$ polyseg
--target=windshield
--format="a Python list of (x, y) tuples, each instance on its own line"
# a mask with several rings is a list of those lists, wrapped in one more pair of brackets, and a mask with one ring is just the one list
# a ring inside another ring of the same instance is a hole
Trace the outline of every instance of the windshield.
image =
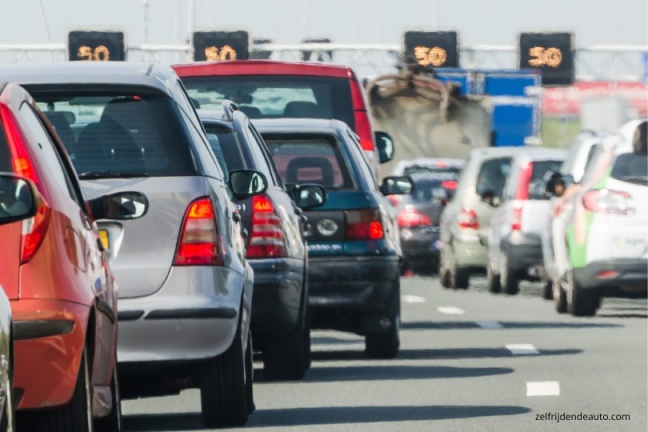
[(562, 160), (547, 160), (543, 161), (536, 161), (532, 163), (532, 170), (531, 177), (528, 184), (528, 200), (537, 200), (550, 199), (550, 195), (546, 194), (546, 186), (548, 173), (558, 172), (563, 162)]
[(511, 165), (511, 159), (509, 156), (504, 158), (488, 159), (483, 162), (478, 173), (476, 188), (476, 193), (481, 197), (486, 191), (490, 192), (495, 196), (501, 196), (505, 181)]
[(205, 125), (208, 141), (227, 180), (229, 176), (230, 171), (246, 169), (246, 164), (243, 156), (241, 152), (239, 141), (234, 131), (216, 126)]
[(203, 109), (221, 110), (223, 99), (233, 100), (247, 116), (252, 119), (267, 118), (311, 118), (338, 119), (348, 124), (351, 128), (355, 127), (349, 79), (309, 76), (218, 76), (216, 77), (191, 77), (183, 78), (183, 82), (191, 98)]
[(337, 141), (325, 138), (292, 138), (285, 139), (265, 138), (266, 144), (282, 180), (286, 184), (295, 184), (312, 183), (319, 184), (328, 189), (352, 189), (354, 185), (349, 173), (348, 168)]
[(75, 91), (70, 93), (32, 92), (38, 105), (51, 122), (66, 148), (80, 178), (171, 176), (195, 175), (196, 171), (192, 158), (190, 139), (172, 99), (166, 96), (124, 92)]
[(647, 186), (648, 184), (648, 158), (645, 154), (627, 153), (618, 156), (615, 161), (612, 170), (611, 177), (621, 181)]

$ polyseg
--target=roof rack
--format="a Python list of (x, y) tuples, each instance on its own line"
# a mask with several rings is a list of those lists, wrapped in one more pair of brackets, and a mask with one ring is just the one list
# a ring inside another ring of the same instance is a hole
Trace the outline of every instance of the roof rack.
[(225, 120), (230, 121), (234, 120), (233, 119), (233, 115), (234, 111), (239, 111), (239, 108), (233, 101), (226, 99), (224, 100), (223, 101), (223, 108)]

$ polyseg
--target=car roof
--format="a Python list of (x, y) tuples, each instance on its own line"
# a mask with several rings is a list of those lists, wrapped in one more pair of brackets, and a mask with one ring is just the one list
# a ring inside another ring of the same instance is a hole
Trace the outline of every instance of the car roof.
[(518, 154), (514, 156), (514, 160), (529, 160), (533, 161), (552, 160), (564, 160), (569, 152), (565, 149), (545, 148), (534, 148), (527, 151)]
[(251, 120), (258, 131), (262, 133), (324, 133), (329, 134), (339, 132), (345, 129), (350, 129), (344, 122), (333, 119), (289, 118), (278, 118), (276, 119), (259, 119)]
[(233, 60), (235, 61), (212, 62), (199, 62), (187, 64), (180, 64), (172, 66), (181, 77), (194, 77), (220, 75), (234, 75), (238, 76), (245, 75), (291, 75), (314, 76), (349, 78), (354, 75), (351, 68), (344, 66), (317, 63), (301, 62), (285, 62), (266, 60)]
[(521, 152), (526, 152), (532, 149), (528, 147), (510, 146), (505, 146), (503, 147), (486, 147), (482, 148), (474, 149), (470, 152), (471, 157), (488, 158), (507, 156), (513, 156)]
[(427, 173), (418, 173), (408, 174), (412, 179), (415, 183), (418, 182), (432, 181), (455, 180), (459, 177), (456, 173), (446, 172), (441, 172), (433, 173), (429, 172)]
[(204, 122), (216, 123), (231, 127), (232, 121), (227, 119), (223, 110), (214, 110), (200, 109), (196, 109), (199, 119)]
[(463, 159), (453, 158), (423, 158), (419, 158), (399, 161), (399, 166), (405, 167), (416, 166), (437, 166), (440, 164), (444, 164), (450, 166), (462, 166), (466, 163)]
[(44, 65), (34, 64), (25, 64), (5, 66), (0, 67), (0, 81), (12, 81), (25, 86), (44, 84), (100, 84), (134, 86), (144, 86), (154, 88), (168, 94), (172, 94), (170, 87), (174, 84), (176, 75), (170, 67), (145, 63), (119, 62), (99, 62), (75, 61), (74, 62), (54, 63)]

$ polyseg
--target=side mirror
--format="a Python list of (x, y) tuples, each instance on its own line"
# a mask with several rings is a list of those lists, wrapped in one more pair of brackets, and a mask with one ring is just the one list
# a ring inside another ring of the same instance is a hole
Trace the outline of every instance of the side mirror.
[(410, 176), (389, 176), (384, 178), (380, 188), (381, 192), (385, 195), (404, 195), (411, 194), (414, 188), (414, 184)]
[(302, 184), (300, 185), (295, 185), (290, 188), (290, 192), (297, 206), (303, 210), (309, 209), (323, 205), (327, 200), (327, 195), (325, 190), (322, 186), (314, 184)]
[(497, 207), (500, 205), (501, 201), (499, 197), (492, 191), (490, 190), (486, 190), (488, 191), (483, 192), (481, 196), (481, 201), (493, 207)]
[(139, 218), (145, 215), (148, 210), (149, 204), (147, 197), (143, 193), (132, 191), (120, 192), (95, 198), (87, 201), (94, 219), (99, 220), (103, 219), (122, 220), (131, 220)]
[(393, 159), (395, 150), (393, 141), (390, 135), (384, 132), (374, 132), (375, 140), (377, 148), (379, 155), (379, 162), (382, 164), (390, 161)]
[(258, 195), (266, 191), (268, 186), (267, 178), (260, 172), (252, 170), (236, 170), (229, 173), (229, 178), (228, 183), (231, 191), (236, 199), (243, 199)]
[(38, 207), (38, 200), (39, 194), (34, 184), (30, 181), (15, 175), (7, 174), (0, 174), (0, 225), (7, 224), (32, 217), (37, 213)]

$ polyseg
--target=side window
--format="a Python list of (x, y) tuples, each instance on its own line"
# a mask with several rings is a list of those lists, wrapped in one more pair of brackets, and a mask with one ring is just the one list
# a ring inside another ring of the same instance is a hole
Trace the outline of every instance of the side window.
[(39, 145), (40, 150), (40, 160), (44, 161), (51, 176), (55, 187), (78, 203), (78, 198), (72, 185), (70, 178), (66, 172), (61, 159), (50, 137), (46, 131), (45, 127), (28, 103), (23, 103), (20, 109), (21, 116), (30, 131), (36, 139)]
[(250, 129), (255, 138), (257, 144), (266, 161), (268, 166), (271, 171), (275, 181), (275, 184), (282, 186), (282, 182), (272, 158), (265, 144), (265, 142), (257, 130), (250, 123)]
[(509, 175), (507, 175), (502, 196), (502, 200), (506, 201), (514, 198), (516, 194), (516, 190), (518, 182), (517, 179), (519, 170), (517, 166), (515, 166)]
[(205, 169), (210, 170), (205, 166), (213, 167), (218, 173), (218, 178), (222, 179), (226, 177), (223, 174), (220, 166), (211, 148), (206, 139), (206, 137), (203, 132), (197, 130), (195, 126), (187, 114), (182, 110), (180, 110), (184, 122), (194, 144), (194, 147), (198, 153), (200, 160), (199, 164)]
[(367, 183), (371, 189), (375, 190), (379, 189), (371, 170), (366, 159), (356, 135), (347, 130), (347, 134), (346, 139), (349, 148), (351, 152), (359, 167), (362, 176)]
[(250, 144), (250, 151), (254, 160), (260, 162), (260, 166), (257, 162), (256, 170), (257, 169), (262, 172), (270, 182), (276, 186), (281, 185), (277, 181), (276, 177), (272, 171), (271, 166), (260, 148), (261, 146), (254, 133), (255, 131), (250, 124), (246, 122), (247, 126), (244, 130), (248, 141)]

